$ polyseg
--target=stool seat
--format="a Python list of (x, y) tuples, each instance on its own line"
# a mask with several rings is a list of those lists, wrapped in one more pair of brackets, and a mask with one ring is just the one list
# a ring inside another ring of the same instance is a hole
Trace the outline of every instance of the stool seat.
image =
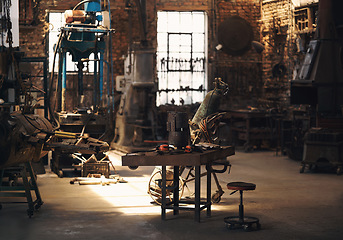
[(227, 184), (227, 188), (230, 190), (239, 190), (243, 191), (248, 190), (254, 190), (256, 189), (256, 185), (252, 183), (240, 182), (231, 182)]

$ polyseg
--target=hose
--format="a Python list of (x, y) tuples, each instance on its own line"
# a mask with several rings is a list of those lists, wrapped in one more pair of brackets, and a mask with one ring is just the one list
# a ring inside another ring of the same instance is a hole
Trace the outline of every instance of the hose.
[[(55, 117), (53, 112), (52, 109), (50, 101), (51, 100), (50, 97), (52, 94), (53, 85), (54, 75), (54, 71), (56, 59), (56, 56), (61, 42), (64, 35), (62, 31), (61, 34), (60, 33), (59, 38), (55, 49), (54, 52), (53, 62), (51, 75), (50, 80), (50, 84), (48, 93), (48, 97), (49, 101), (47, 101), (48, 103), (48, 108), (51, 119), (49, 120), (52, 120), (58, 125), (52, 129), (55, 130), (56, 130), (60, 128), (60, 124)], [(57, 87), (56, 90), (57, 92)], [(56, 102), (56, 97), (55, 100)]]
[(78, 3), (78, 4), (74, 6), (73, 10), (75, 10), (81, 5), (88, 2), (100, 2), (97, 0), (85, 0)]

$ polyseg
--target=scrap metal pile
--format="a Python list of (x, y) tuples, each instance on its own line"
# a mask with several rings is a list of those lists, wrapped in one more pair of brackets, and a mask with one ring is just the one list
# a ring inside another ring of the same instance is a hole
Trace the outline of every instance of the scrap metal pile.
[(65, 132), (54, 130), (50, 122), (45, 118), (31, 114), (24, 114), (20, 112), (15, 112), (10, 114), (5, 112), (0, 114), (0, 153), (1, 157), (0, 162), (0, 168), (11, 166), (30, 161), (37, 161), (51, 150), (62, 150), (74, 153), (91, 154), (95, 154), (108, 151), (109, 147), (108, 143), (97, 139), (80, 135), (80, 134)]

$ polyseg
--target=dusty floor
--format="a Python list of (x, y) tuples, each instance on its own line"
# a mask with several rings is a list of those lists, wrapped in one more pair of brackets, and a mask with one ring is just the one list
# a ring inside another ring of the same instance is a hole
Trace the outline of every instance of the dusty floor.
[[(218, 175), (225, 192), (220, 203), (212, 205), (212, 217), (207, 218), (206, 213), (202, 212), (201, 223), (195, 222), (193, 212), (183, 211), (177, 216), (173, 216), (171, 211), (167, 213), (167, 220), (161, 221), (160, 207), (151, 203), (152, 199), (147, 193), (148, 182), (154, 167), (141, 167), (133, 171), (125, 167), (116, 167), (118, 174), (128, 182), (105, 186), (97, 185), (81, 186), (77, 184), (70, 185), (70, 177), (59, 178), (53, 173), (49, 172), (38, 176), (39, 187), (44, 203), (40, 209), (30, 220), (26, 214), (27, 204), (4, 204), (0, 214), (0, 240), (34, 240), (103, 239), (161, 239), (165, 240), (172, 239), (246, 239), (279, 240), (283, 239), (320, 240), (343, 239), (343, 176), (338, 176), (333, 172), (311, 172), (299, 173), (299, 162), (291, 160), (284, 156), (277, 156), (271, 151), (264, 151), (249, 153), (245, 153), (238, 150), (235, 156), (229, 157), (232, 167), (230, 175), (226, 173)], [(263, 229), (259, 231), (245, 232), (241, 230), (230, 230), (226, 229), (223, 218), (231, 215), (236, 215), (238, 211), (239, 194), (230, 195), (230, 191), (225, 189), (226, 183), (233, 181), (243, 181), (256, 183), (257, 187), (255, 191), (249, 191), (244, 194), (245, 214), (259, 218)]]

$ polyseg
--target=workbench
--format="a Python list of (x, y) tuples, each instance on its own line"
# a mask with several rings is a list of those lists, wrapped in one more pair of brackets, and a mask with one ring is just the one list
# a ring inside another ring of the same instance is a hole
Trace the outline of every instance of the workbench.
[(232, 110), (228, 112), (228, 115), (231, 120), (231, 135), (236, 136), (237, 140), (241, 140), (245, 141), (244, 145), (244, 149), (247, 153), (253, 149), (254, 143), (260, 145), (263, 140), (272, 140), (272, 130), (270, 124), (270, 116), (267, 115), (265, 111), (255, 110)]
[[(195, 221), (200, 222), (200, 213), (203, 209), (207, 209), (207, 216), (211, 217), (211, 171), (213, 162), (222, 159), (226, 159), (227, 156), (234, 155), (235, 151), (233, 146), (226, 146), (224, 147), (214, 147), (202, 152), (183, 153), (173, 154), (160, 154), (156, 152), (149, 152), (134, 154), (129, 154), (125, 156), (122, 156), (122, 166), (161, 166), (162, 170), (162, 183), (161, 216), (162, 220), (166, 220), (166, 209), (173, 209), (174, 215), (178, 215), (180, 209), (194, 211), (195, 215)], [(179, 166), (194, 166), (195, 170), (195, 188), (194, 190), (195, 196), (194, 200), (179, 200)], [(167, 191), (166, 166), (173, 166), (174, 171), (173, 178), (173, 200), (167, 203), (166, 194)], [(207, 191), (206, 200), (202, 202), (200, 198), (201, 166), (205, 164), (207, 171), (206, 177)], [(180, 203), (185, 203), (186, 205), (180, 206)], [(187, 205), (194, 205), (194, 207), (190, 207)]]

